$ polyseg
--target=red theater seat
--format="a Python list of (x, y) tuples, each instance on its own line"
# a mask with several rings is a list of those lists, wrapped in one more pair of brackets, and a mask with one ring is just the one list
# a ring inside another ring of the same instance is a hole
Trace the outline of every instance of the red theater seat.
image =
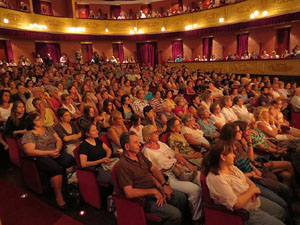
[(223, 206), (214, 204), (212, 199), (210, 198), (209, 191), (208, 187), (206, 183), (206, 177), (202, 171), (200, 179), (202, 190), (202, 194), (204, 203), (203, 208), (204, 209), (205, 223), (207, 225), (217, 225), (215, 224), (222, 225), (243, 225), (243, 221), (245, 221), (249, 219), (249, 213), (245, 210), (230, 211)]

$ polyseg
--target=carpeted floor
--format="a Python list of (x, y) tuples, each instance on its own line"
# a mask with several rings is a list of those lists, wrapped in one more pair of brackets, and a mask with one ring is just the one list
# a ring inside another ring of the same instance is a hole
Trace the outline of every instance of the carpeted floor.
[(0, 217), (2, 221), (3, 225), (70, 225), (81, 225), (81, 223), (66, 215), (57, 210), (43, 202), (30, 193), (26, 193), (21, 189), (6, 181), (0, 179)]

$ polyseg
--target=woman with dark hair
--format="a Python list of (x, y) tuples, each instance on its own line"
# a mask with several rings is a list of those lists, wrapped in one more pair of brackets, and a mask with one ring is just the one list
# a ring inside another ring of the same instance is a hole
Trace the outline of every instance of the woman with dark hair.
[(137, 114), (133, 114), (130, 119), (132, 125), (130, 129), (130, 131), (132, 131), (136, 133), (138, 137), (139, 142), (143, 144), (144, 142), (142, 132), (143, 127), (145, 127), (140, 123), (142, 123), (141, 121), (141, 117)]
[[(271, 225), (281, 225), (285, 224), (280, 220), (284, 220), (285, 213), (283, 208), (275, 203), (269, 200), (259, 196), (261, 193), (260, 189), (236, 167), (234, 165), (234, 160), (235, 156), (233, 152), (234, 150), (234, 145), (227, 142), (219, 141), (213, 145), (211, 149), (205, 157), (204, 163), (207, 185), (209, 189), (210, 196), (216, 204), (220, 204), (233, 211), (239, 209), (244, 209), (248, 211), (250, 216), (248, 220), (244, 222), (244, 224)], [(235, 129), (236, 133), (240, 133), (239, 127)]]
[(18, 101), (13, 104), (10, 117), (9, 116), (6, 122), (4, 131), (5, 135), (10, 136), (15, 136), (17, 139), (23, 136), (23, 134), (27, 131), (26, 128), (26, 119), (25, 119), (27, 115), (25, 111), (25, 106), (23, 102), (19, 101)]
[(169, 103), (173, 111), (175, 109), (176, 105), (177, 104), (173, 101), (172, 96), (173, 98), (173, 91), (171, 90), (167, 90), (165, 94), (165, 96), (164, 101)]
[(69, 172), (73, 171), (74, 159), (73, 157), (62, 150), (62, 145), (63, 145), (61, 140), (53, 128), (49, 127), (45, 127), (42, 117), (37, 113), (31, 113), (26, 117), (27, 125), (27, 131), (24, 135), (22, 139), (22, 143), (25, 153), (30, 156), (34, 156), (36, 159), (36, 164), (39, 170), (43, 171), (50, 179), (52, 185), (56, 196), (56, 202), (59, 208), (65, 209), (66, 205), (61, 190), (62, 186), (63, 174), (65, 174), (66, 170)]
[(77, 125), (73, 122), (71, 120), (71, 116), (68, 110), (64, 108), (59, 108), (57, 112), (57, 115), (59, 119), (59, 124), (58, 122), (54, 128), (54, 129), (62, 140), (64, 145), (65, 145), (67, 153), (73, 156), (73, 151), (81, 142), (81, 137), (82, 135), (80, 130)]
[(100, 116), (96, 116), (95, 113), (95, 109), (93, 107), (89, 106), (85, 106), (83, 110), (83, 117), (80, 118), (80, 126), (82, 130), (87, 124), (92, 123), (97, 127), (99, 133), (103, 130), (102, 127), (104, 126), (101, 126), (105, 123), (105, 119)]
[(176, 118), (171, 118), (171, 119), (167, 121), (167, 129), (170, 133), (170, 135), (168, 138), (167, 142), (171, 149), (174, 149), (177, 153), (183, 157), (190, 163), (197, 167), (198, 171), (199, 170), (201, 169), (202, 161), (202, 154), (193, 150), (188, 142), (185, 138), (181, 133), (182, 126), (180, 121)]
[(92, 93), (91, 91), (87, 91), (83, 93), (82, 100), (82, 104), (80, 105), (80, 109), (81, 113), (83, 113), (84, 107), (89, 106), (93, 108), (94, 108), (96, 115), (98, 115), (98, 110), (96, 105), (91, 95)]
[(0, 132), (0, 142), (4, 147), (4, 149), (8, 149), (8, 145), (7, 144), (4, 140), (2, 136), (5, 123), (10, 115), (11, 115), (11, 110), (13, 105), (14, 104), (10, 103), (10, 92), (11, 91), (3, 89), (5, 90), (1, 90), (0, 95)]
[(62, 107), (67, 109), (70, 113), (72, 117), (72, 119), (76, 119), (80, 117), (81, 116), (81, 112), (78, 110), (76, 106), (72, 104), (71, 97), (67, 94), (63, 94), (62, 93), (61, 98), (63, 104)]
[(201, 104), (199, 95), (193, 95), (191, 98), (192, 103), (189, 105), (188, 109), (190, 113), (194, 116), (194, 118), (198, 119), (199, 118), (197, 114), (197, 110)]
[(81, 144), (79, 148), (79, 153), (81, 166), (84, 168), (93, 166), (96, 167), (97, 173), (96, 180), (102, 183), (105, 183), (111, 186), (113, 185), (112, 177), (109, 169), (105, 169), (105, 166), (110, 166), (111, 162), (111, 158), (112, 152), (110, 148), (98, 138), (98, 130), (96, 126), (92, 123), (86, 124), (84, 128), (83, 126), (83, 131), (85, 139)]
[(125, 122), (129, 122), (130, 119), (133, 114), (137, 114), (136, 113), (133, 106), (131, 101), (129, 95), (126, 94), (121, 97), (121, 107), (117, 108), (119, 109), (117, 110), (121, 112), (123, 117), (125, 121)]
[(78, 107), (79, 107), (82, 102), (82, 99), (75, 85), (71, 85), (68, 90), (70, 94), (69, 96), (70, 96), (72, 104), (73, 104)]
[(104, 111), (109, 115), (111, 115), (115, 108), (115, 107), (112, 100), (108, 99), (106, 99), (103, 103), (103, 111)]

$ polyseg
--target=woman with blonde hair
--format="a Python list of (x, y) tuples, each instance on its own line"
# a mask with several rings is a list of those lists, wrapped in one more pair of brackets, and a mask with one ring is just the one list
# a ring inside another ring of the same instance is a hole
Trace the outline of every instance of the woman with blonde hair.
[[(191, 164), (186, 160), (174, 151), (167, 145), (164, 143), (159, 141), (159, 132), (154, 125), (147, 125), (142, 129), (143, 137), (146, 143), (145, 144), (143, 150), (144, 155), (160, 170), (167, 176), (169, 177), (168, 181), (171, 188), (181, 191), (188, 195), (188, 199), (190, 203), (191, 207), (191, 211), (193, 216), (193, 220), (199, 220), (201, 216), (202, 212), (201, 207), (201, 198), (200, 175), (200, 171), (197, 171), (197, 168)], [(192, 172), (193, 176), (189, 181), (185, 180), (181, 180), (176, 174), (174, 168), (178, 165), (184, 167), (188, 171)]]
[(294, 137), (292, 136), (287, 134), (283, 134), (280, 132), (282, 132), (280, 128), (277, 127), (269, 113), (269, 107), (265, 107), (261, 106), (262, 107), (258, 107), (254, 113), (255, 118), (257, 122), (257, 126), (259, 130), (263, 132), (267, 137), (277, 139), (275, 140), (281, 141), (291, 139)]
[(129, 132), (124, 124), (124, 121), (122, 115), (122, 113), (118, 111), (113, 111), (110, 118), (111, 127), (109, 129), (107, 135), (109, 140), (110, 140), (113, 150), (113, 155), (119, 154), (122, 152), (122, 148), (120, 142), (120, 137), (123, 132)]

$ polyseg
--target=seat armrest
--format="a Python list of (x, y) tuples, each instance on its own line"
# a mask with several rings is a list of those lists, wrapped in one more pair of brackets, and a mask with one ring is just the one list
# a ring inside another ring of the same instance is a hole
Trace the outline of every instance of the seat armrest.
[(74, 167), (77, 169), (78, 169), (91, 172), (96, 173), (97, 173), (96, 167), (88, 167), (84, 168), (76, 166)]
[(233, 211), (229, 210), (225, 207), (222, 205), (212, 204), (208, 204), (204, 203), (204, 207), (206, 208), (215, 210), (230, 214), (239, 216), (241, 217), (243, 221), (247, 221), (249, 218), (249, 212), (244, 209), (241, 209)]

